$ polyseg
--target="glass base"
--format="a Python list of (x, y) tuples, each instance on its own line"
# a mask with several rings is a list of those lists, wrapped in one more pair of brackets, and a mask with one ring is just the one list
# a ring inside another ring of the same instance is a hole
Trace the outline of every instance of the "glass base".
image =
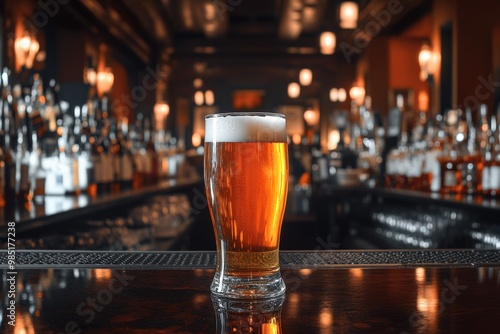
[(276, 312), (280, 311), (285, 299), (285, 294), (277, 297), (261, 299), (236, 299), (217, 296), (211, 294), (212, 303), (215, 309), (218, 313), (232, 313), (259, 314)]
[(220, 272), (216, 272), (211, 285), (211, 291), (213, 295), (220, 297), (239, 299), (253, 299), (272, 298), (280, 296), (285, 293), (286, 287), (279, 271), (270, 275), (259, 277), (244, 278), (229, 276), (221, 276)]

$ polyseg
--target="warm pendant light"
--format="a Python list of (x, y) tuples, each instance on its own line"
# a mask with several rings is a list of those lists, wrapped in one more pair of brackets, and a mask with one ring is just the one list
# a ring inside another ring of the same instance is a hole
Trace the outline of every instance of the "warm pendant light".
[(349, 93), (351, 100), (356, 102), (357, 105), (360, 106), (363, 104), (365, 96), (365, 89), (362, 87), (358, 86), (354, 86), (350, 89)]
[(299, 81), (302, 86), (309, 86), (312, 82), (313, 74), (311, 70), (307, 68), (305, 68), (301, 70), (299, 76)]
[(298, 83), (294, 82), (293, 82), (288, 85), (288, 96), (291, 98), (295, 98), (299, 97), (300, 93), (300, 86)]
[(212, 90), (207, 90), (205, 93), (205, 101), (206, 105), (210, 106), (214, 104), (215, 100), (214, 93)]
[(204, 101), (204, 93), (201, 91), (196, 91), (194, 95), (194, 101), (197, 106), (199, 106), (203, 105)]
[(340, 4), (340, 27), (344, 29), (354, 29), (357, 27), (358, 13), (358, 5), (356, 2), (350, 1), (345, 1)]
[(332, 102), (337, 102), (338, 100), (338, 89), (336, 88), (332, 88), (330, 91), (329, 95), (331, 103)]
[(194, 88), (198, 88), (197, 89), (201, 88), (203, 84), (203, 80), (200, 78), (196, 78), (195, 80), (194, 78), (193, 84)]
[(333, 54), (335, 50), (336, 44), (336, 37), (334, 33), (329, 31), (326, 31), (320, 34), (320, 49), (322, 54)]
[(421, 71), (420, 74), (420, 78), (422, 81), (426, 81), (431, 73), (430, 66), (430, 65), (432, 58), (432, 52), (429, 45), (430, 44), (424, 43), (421, 48), (420, 52), (419, 53), (418, 59)]
[(317, 110), (309, 109), (307, 110), (306, 110), (304, 114), (304, 118), (307, 124), (312, 127), (318, 125), (320, 116), (318, 111)]
[(347, 93), (345, 89), (343, 88), (339, 88), (338, 91), (338, 101), (341, 102), (345, 102), (347, 97)]
[(102, 94), (106, 94), (110, 92), (112, 87), (114, 83), (114, 75), (111, 69), (112, 68), (107, 67), (97, 73), (97, 75), (96, 81), (98, 92)]

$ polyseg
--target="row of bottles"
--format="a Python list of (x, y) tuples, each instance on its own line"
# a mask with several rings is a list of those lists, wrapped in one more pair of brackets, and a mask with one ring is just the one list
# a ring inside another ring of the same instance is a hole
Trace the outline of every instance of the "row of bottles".
[(154, 132), (150, 120), (139, 112), (133, 125), (129, 126), (127, 118), (118, 122), (112, 117), (107, 98), (90, 97), (84, 105), (75, 107), (71, 110), (68, 103), (59, 98), (59, 88), (53, 79), (45, 90), (40, 76), (36, 73), (29, 88), (11, 84), (10, 72), (5, 68), (1, 74), (0, 141), (0, 207), (12, 208), (15, 203), (26, 203), (33, 199), (42, 201), (45, 195), (78, 195), (84, 192), (93, 197), (105, 193), (117, 193), (124, 190), (135, 189), (156, 183), (161, 179), (175, 174), (175, 164), (170, 164), (170, 156), (177, 152), (175, 138), (168, 138), (164, 132)]
[(459, 109), (448, 110), (444, 116), (439, 115), (433, 120), (426, 123), (411, 135), (411, 140), (404, 132), (401, 136), (399, 147), (391, 151), (387, 159), (386, 168), (385, 187), (394, 188), (438, 192), (446, 194), (482, 195), (495, 197), (500, 195), (500, 132), (498, 128), (498, 115), (492, 115), (489, 120), (486, 105), (480, 105), (478, 121), (474, 122), (472, 110), (468, 109), (464, 112)]

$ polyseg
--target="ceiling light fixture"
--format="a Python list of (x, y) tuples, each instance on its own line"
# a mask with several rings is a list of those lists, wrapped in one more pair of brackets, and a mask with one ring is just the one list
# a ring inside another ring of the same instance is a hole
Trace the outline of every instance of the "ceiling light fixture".
[(206, 105), (210, 106), (214, 104), (215, 103), (215, 99), (214, 92), (211, 90), (207, 90), (205, 93), (205, 101)]
[(291, 98), (295, 98), (299, 97), (300, 93), (300, 86), (298, 83), (294, 82), (293, 82), (288, 85), (288, 96)]
[(352, 1), (345, 1), (340, 4), (340, 27), (344, 29), (354, 29), (357, 27), (358, 13), (359, 7), (357, 3)]
[(347, 93), (345, 89), (343, 88), (339, 88), (338, 91), (338, 101), (341, 102), (345, 102), (347, 97)]
[(431, 77), (433, 73), (433, 69), (434, 55), (428, 43), (424, 43), (421, 48), (418, 57), (419, 64), (421, 69), (420, 76), (421, 81), (425, 81), (431, 78)]
[(309, 126), (314, 127), (317, 125), (318, 125), (320, 116), (318, 111), (311, 108), (310, 108), (304, 112), (304, 118), (306, 122)]
[(333, 88), (330, 90), (329, 97), (331, 102), (337, 102), (338, 100), (338, 90), (337, 88)]
[(308, 86), (312, 83), (313, 75), (312, 71), (310, 69), (306, 68), (305, 68), (301, 70), (299, 74), (299, 81), (302, 86)]
[(327, 31), (324, 32), (320, 34), (320, 50), (322, 54), (333, 54), (335, 50), (336, 44), (336, 36), (333, 32)]
[(197, 106), (200, 106), (204, 104), (204, 93), (201, 91), (196, 91), (194, 95), (194, 101)]
[(354, 86), (350, 89), (349, 94), (349, 95), (352, 101), (355, 101), (358, 106), (364, 105), (363, 104), (365, 96), (365, 91), (364, 87), (358, 86)]

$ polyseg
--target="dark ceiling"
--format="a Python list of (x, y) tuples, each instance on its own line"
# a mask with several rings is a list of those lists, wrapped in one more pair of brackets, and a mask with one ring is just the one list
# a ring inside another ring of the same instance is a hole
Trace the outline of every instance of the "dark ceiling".
[[(295, 54), (319, 54), (318, 38), (321, 31), (331, 30), (337, 33), (337, 45), (343, 41), (352, 44), (355, 38), (367, 38), (364, 29), (367, 23), (374, 20), (373, 14), (387, 7), (390, 0), (359, 0), (360, 10), (357, 30), (340, 29), (338, 22), (338, 0), (144, 0), (76, 0), (69, 3), (67, 9), (71, 15), (96, 33), (102, 35), (104, 31), (111, 39), (127, 48), (144, 63), (154, 63), (171, 56), (184, 56), (222, 54), (271, 54), (278, 55)], [(391, 18), (390, 23), (379, 34), (389, 34), (396, 33), (412, 23), (430, 8), (431, 0), (400, 0), (403, 11)]]

